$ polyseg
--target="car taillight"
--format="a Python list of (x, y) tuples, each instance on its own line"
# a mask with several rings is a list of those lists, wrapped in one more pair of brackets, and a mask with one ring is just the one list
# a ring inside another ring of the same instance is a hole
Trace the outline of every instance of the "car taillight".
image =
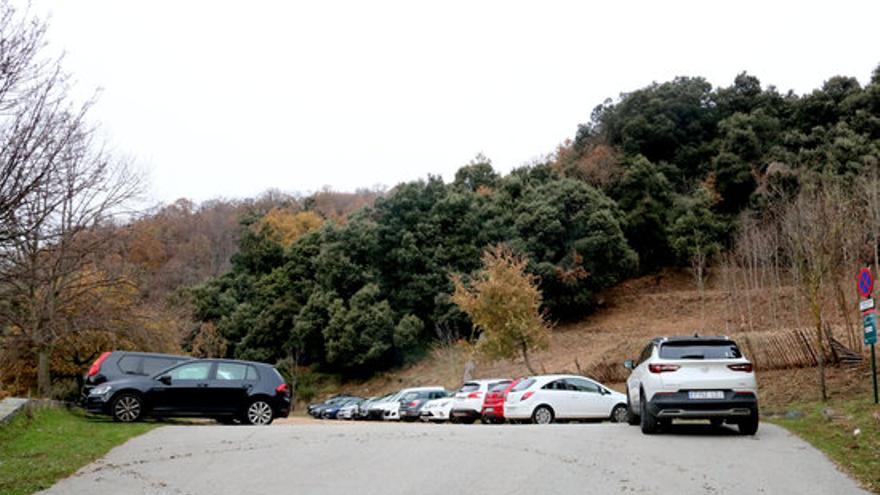
[(680, 367), (679, 365), (667, 364), (649, 364), (648, 368), (650, 372), (655, 373), (673, 372), (678, 370)]
[(94, 376), (98, 374), (100, 370), (100, 368), (104, 361), (108, 358), (111, 353), (109, 352), (103, 352), (91, 366), (88, 372), (88, 376), (90, 377)]
[(476, 392), (472, 392), (468, 394), (467, 398), (472, 399), (480, 398), (482, 394), (483, 393), (478, 391)]
[(278, 386), (277, 386), (275, 390), (277, 394), (284, 394), (288, 391), (288, 387), (286, 383), (283, 383)]
[(750, 363), (741, 363), (739, 364), (734, 364), (728, 365), (728, 368), (734, 371), (749, 372), (753, 372), (753, 365)]
[(529, 399), (534, 393), (533, 391), (529, 391), (525, 393), (522, 395), (521, 400), (522, 401)]

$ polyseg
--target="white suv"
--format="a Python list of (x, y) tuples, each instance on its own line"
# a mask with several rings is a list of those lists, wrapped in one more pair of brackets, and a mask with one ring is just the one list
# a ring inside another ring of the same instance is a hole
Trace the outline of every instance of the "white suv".
[(694, 337), (654, 338), (644, 349), (636, 362), (627, 360), (624, 365), (633, 371), (627, 381), (627, 399), (630, 425), (640, 424), (644, 433), (653, 433), (661, 426), (669, 425), (673, 419), (708, 419), (714, 425), (718, 426), (725, 422), (737, 424), (741, 434), (754, 435), (758, 428), (758, 390), (752, 364), (744, 357), (735, 342), (725, 337)]
[(486, 396), (490, 388), (503, 383), (508, 384), (512, 382), (512, 379), (485, 379), (481, 380), (472, 380), (464, 383), (460, 389), (454, 395), (450, 416), (450, 421), (469, 424), (473, 424), (476, 420), (481, 418), (482, 407)]

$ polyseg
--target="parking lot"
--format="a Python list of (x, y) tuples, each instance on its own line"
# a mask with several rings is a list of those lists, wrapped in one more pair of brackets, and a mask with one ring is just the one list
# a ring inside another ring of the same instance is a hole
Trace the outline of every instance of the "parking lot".
[(705, 425), (675, 425), (669, 433), (645, 436), (637, 428), (621, 424), (481, 425), (320, 422), (298, 418), (267, 427), (231, 426), (165, 426), (132, 440), (45, 492), (53, 494), (237, 494), (241, 493), (372, 494), (523, 493), (757, 493), (838, 494), (863, 493), (851, 479), (839, 472), (827, 458), (798, 438), (771, 424), (762, 424), (757, 436), (739, 436), (732, 427), (712, 428)]

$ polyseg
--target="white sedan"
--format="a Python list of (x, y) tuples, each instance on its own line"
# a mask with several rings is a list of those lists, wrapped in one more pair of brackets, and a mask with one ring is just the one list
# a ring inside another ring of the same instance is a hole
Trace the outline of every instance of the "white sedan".
[(446, 397), (430, 400), (423, 406), (420, 412), (420, 419), (427, 422), (427, 421), (439, 423), (447, 421), (450, 419), (450, 413), (453, 403), (453, 397), (449, 396)]
[(565, 420), (574, 419), (609, 419), (616, 422), (627, 421), (627, 403), (625, 395), (612, 390), (586, 377), (573, 375), (541, 375), (527, 378), (521, 381), (510, 391), (504, 404), (504, 416), (509, 419), (518, 421), (527, 420), (537, 424), (547, 424), (559, 419)]

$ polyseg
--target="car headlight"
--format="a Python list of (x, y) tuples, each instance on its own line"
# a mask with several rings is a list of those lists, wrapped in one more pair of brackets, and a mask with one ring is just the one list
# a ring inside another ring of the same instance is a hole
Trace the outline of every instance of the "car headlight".
[(101, 385), (96, 387), (91, 390), (90, 395), (103, 395), (110, 391), (113, 387), (110, 385)]

